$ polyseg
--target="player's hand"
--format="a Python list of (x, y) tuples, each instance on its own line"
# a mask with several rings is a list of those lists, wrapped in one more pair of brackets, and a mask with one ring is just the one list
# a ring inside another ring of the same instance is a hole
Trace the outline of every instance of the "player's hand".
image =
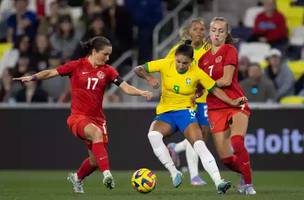
[(33, 80), (33, 76), (22, 76), (24, 77), (13, 78), (14, 81), (29, 82)]
[(196, 103), (196, 96), (192, 96), (190, 100), (192, 105), (195, 105)]
[(149, 85), (155, 89), (158, 89), (160, 86), (160, 81), (156, 78), (152, 76), (150, 77), (149, 78), (147, 81)]
[(145, 97), (147, 100), (151, 100), (153, 96), (153, 93), (149, 91), (142, 91), (141, 94), (141, 96)]
[(244, 104), (248, 102), (248, 101), (247, 97), (243, 96), (244, 97), (240, 97), (232, 100), (231, 105), (236, 107), (240, 107)]

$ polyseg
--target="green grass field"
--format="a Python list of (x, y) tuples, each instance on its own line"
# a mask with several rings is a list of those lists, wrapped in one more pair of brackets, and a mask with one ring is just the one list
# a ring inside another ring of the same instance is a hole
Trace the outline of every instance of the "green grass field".
[[(96, 173), (90, 176), (85, 182), (85, 194), (73, 194), (71, 186), (66, 180), (67, 171), (0, 171), (0, 200), (71, 200), (75, 199), (79, 200), (94, 199), (99, 200), (104, 199), (109, 200), (114, 199), (125, 200), (129, 200), (143, 199), (148, 200), (152, 199), (163, 200), (171, 199), (178, 200), (185, 199), (189, 200), (196, 199), (219, 199), (236, 200), (240, 199), (277, 200), (304, 200), (304, 171), (298, 172), (284, 172), (280, 171), (254, 172), (254, 179), (255, 187), (257, 191), (257, 195), (248, 197), (237, 194), (235, 189), (231, 188), (226, 195), (217, 195), (213, 184), (205, 172), (201, 175), (208, 181), (208, 186), (198, 187), (190, 186), (189, 181), (189, 177), (185, 174), (183, 184), (177, 189), (173, 188), (168, 173), (164, 171), (155, 171), (158, 179), (157, 187), (154, 191), (148, 194), (141, 194), (135, 191), (131, 188), (130, 179), (132, 172), (128, 171), (114, 171), (113, 173), (116, 183), (116, 189), (109, 191), (102, 184), (101, 175)], [(238, 176), (230, 172), (222, 172), (222, 176), (226, 179), (231, 180), (235, 186), (238, 182)]]

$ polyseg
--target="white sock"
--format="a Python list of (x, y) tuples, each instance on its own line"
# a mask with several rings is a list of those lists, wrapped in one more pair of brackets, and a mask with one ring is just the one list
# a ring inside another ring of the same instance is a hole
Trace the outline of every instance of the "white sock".
[(179, 172), (176, 168), (173, 162), (168, 150), (163, 141), (163, 135), (160, 133), (156, 131), (152, 131), (148, 133), (148, 137), (154, 153), (158, 158), (163, 165), (167, 168), (171, 175), (171, 177), (173, 177)]
[(186, 150), (188, 140), (187, 142), (187, 139), (184, 139), (184, 140), (178, 143), (176, 143), (176, 145), (174, 149), (176, 153), (179, 153)]
[(186, 140), (186, 158), (189, 170), (190, 176), (191, 179), (196, 176), (198, 176), (198, 156), (197, 154), (188, 140)]
[(108, 170), (106, 170), (102, 172), (104, 177), (108, 176), (112, 176), (111, 172)]
[(195, 142), (194, 143), (193, 147), (195, 151), (199, 156), (201, 160), (202, 164), (204, 168), (208, 173), (214, 182), (216, 187), (222, 182), (218, 167), (214, 158), (210, 151), (208, 149), (204, 141), (200, 140), (199, 140)]

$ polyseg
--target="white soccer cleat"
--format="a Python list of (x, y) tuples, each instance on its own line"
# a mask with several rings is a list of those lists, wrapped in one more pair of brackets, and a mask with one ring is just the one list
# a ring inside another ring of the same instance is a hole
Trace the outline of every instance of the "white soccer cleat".
[(196, 186), (203, 186), (207, 184), (201, 177), (197, 176), (196, 176), (192, 178), (191, 181), (191, 185)]
[(245, 184), (245, 183), (243, 175), (241, 175), (240, 178), (240, 182), (237, 188), (237, 189), (240, 194), (249, 195), (255, 195), (256, 193), (256, 191), (254, 189), (252, 184)]
[(69, 174), (67, 178), (68, 181), (72, 183), (73, 189), (75, 193), (84, 193), (83, 185), (83, 181), (78, 179), (77, 173), (69, 173)]
[(255, 195), (256, 193), (255, 189), (254, 189), (252, 184), (246, 184), (238, 187), (238, 191), (240, 194), (247, 195)]
[(114, 179), (112, 175), (109, 173), (105, 175), (103, 179), (103, 184), (109, 189), (114, 189), (115, 185)]

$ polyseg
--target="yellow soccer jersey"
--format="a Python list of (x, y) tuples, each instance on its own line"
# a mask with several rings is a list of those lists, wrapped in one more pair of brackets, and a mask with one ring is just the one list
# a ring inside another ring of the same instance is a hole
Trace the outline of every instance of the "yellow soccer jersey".
[[(206, 53), (209, 49), (210, 48), (209, 46), (205, 47), (207, 45), (203, 44), (200, 48), (194, 48), (194, 62), (197, 64), (202, 55)], [(177, 48), (181, 43), (179, 43), (173, 47), (166, 56), (165, 58), (174, 58), (175, 52)], [(207, 91), (204, 91), (203, 95), (201, 97), (196, 99), (196, 102), (199, 103), (206, 103), (206, 100), (208, 93)]]
[(175, 59), (170, 59), (162, 59), (153, 61), (146, 63), (145, 67), (147, 72), (160, 72), (161, 76), (162, 84), (162, 92), (160, 101), (156, 109), (156, 113), (159, 114), (170, 111), (180, 110), (190, 108), (192, 108), (191, 97), (193, 97), (195, 93), (197, 84), (200, 83), (205, 89), (209, 91), (213, 89), (216, 85), (215, 81), (211, 78), (193, 62), (186, 73), (180, 74), (176, 71)]

